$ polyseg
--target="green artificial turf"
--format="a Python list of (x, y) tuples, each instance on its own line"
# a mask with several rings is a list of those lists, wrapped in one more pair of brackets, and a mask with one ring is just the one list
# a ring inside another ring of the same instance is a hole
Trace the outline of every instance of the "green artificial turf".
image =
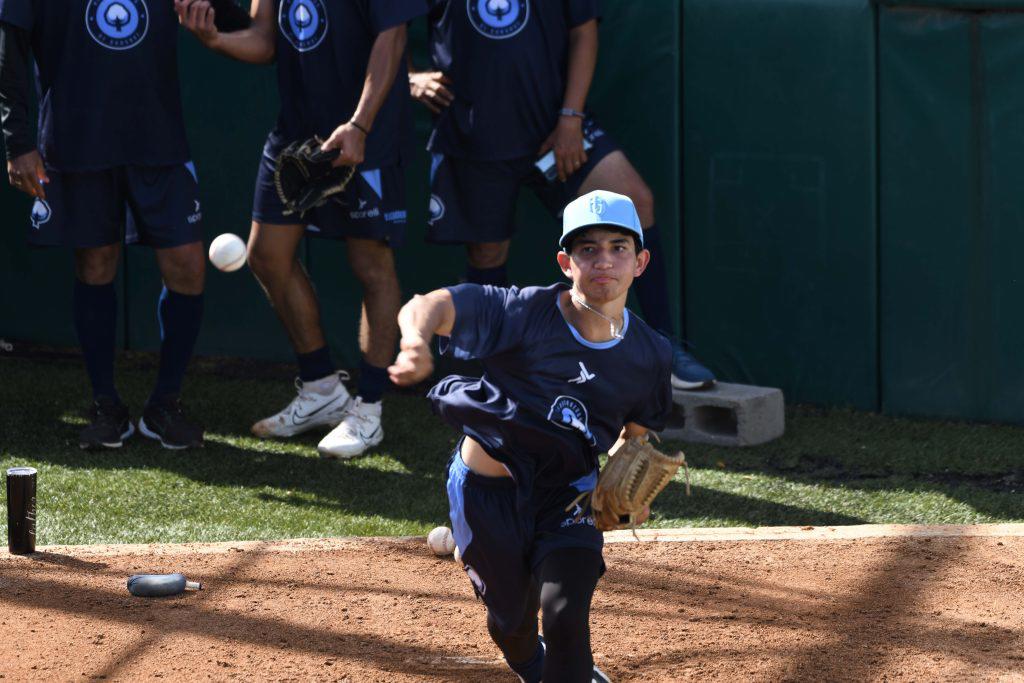
[[(443, 471), (457, 436), (432, 415), (421, 391), (389, 393), (385, 399), (385, 440), (370, 456), (347, 462), (320, 459), (315, 452), (319, 432), (284, 441), (262, 441), (249, 435), (249, 424), (282, 408), (295, 394), (286, 367), (233, 360), (203, 359), (194, 362), (186, 387), (186, 406), (208, 428), (205, 449), (173, 452), (136, 435), (120, 450), (89, 452), (78, 449), (77, 438), (88, 390), (80, 360), (66, 355), (38, 356), (0, 356), (0, 467), (26, 465), (38, 468), (38, 544), (62, 544), (204, 541), (364, 535), (419, 535), (448, 520)], [(899, 419), (852, 411), (797, 407), (787, 410), (787, 436), (771, 444), (743, 449), (667, 443), (687, 451), (693, 496), (685, 497), (682, 472), (656, 502), (654, 526), (741, 526), (885, 523), (964, 523), (1024, 521), (1024, 428)], [(118, 386), (137, 417), (155, 372), (155, 356), (134, 353), (118, 363)]]

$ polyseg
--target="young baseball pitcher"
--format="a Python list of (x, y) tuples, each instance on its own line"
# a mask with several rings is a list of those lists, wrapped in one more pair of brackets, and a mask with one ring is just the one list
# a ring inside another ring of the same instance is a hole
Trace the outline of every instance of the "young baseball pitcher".
[[(631, 315), (624, 305), (632, 282), (643, 273), (649, 261), (637, 212), (628, 196), (597, 190), (574, 200), (565, 209), (557, 263), (571, 283), (519, 289), (465, 283), (413, 298), (400, 312), (401, 351), (389, 371), (393, 382), (404, 386), (425, 379), (434, 367), (429, 342), (438, 334), (441, 352), (459, 359), (480, 359), (484, 370), (482, 377), (447, 376), (428, 392), (435, 412), (464, 435), (449, 462), (447, 485), (453, 533), (467, 573), (487, 609), (488, 630), (514, 672), (527, 682), (608, 680), (594, 665), (590, 647), (589, 612), (593, 593), (604, 570), (602, 528), (615, 528), (621, 512), (633, 512), (632, 522), (645, 520), (651, 495), (632, 510), (617, 510), (609, 522), (591, 508), (602, 508), (598, 475), (598, 454), (646, 448), (646, 432), (663, 430), (671, 405), (671, 348), (668, 340)], [(543, 639), (538, 634), (538, 612), (542, 613)], [(662, 488), (679, 462), (662, 476)]]

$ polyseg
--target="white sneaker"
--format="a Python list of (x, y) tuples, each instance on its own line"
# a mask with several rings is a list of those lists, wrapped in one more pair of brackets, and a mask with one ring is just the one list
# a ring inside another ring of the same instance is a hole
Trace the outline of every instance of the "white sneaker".
[(252, 433), (259, 438), (278, 437), (289, 437), (325, 425), (333, 427), (342, 420), (351, 401), (351, 396), (340, 379), (348, 379), (347, 373), (339, 372), (313, 382), (304, 383), (298, 379), (294, 381), (299, 394), (280, 412), (257, 422), (251, 428)]
[(357, 397), (351, 403), (341, 423), (324, 437), (318, 445), (318, 452), (325, 457), (347, 459), (362, 455), (367, 449), (379, 444), (383, 438), (381, 423), (382, 403), (364, 403), (361, 397)]

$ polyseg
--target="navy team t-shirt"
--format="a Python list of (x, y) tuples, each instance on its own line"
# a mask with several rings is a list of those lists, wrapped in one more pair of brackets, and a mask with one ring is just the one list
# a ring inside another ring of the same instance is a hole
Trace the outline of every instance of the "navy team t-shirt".
[(598, 464), (597, 455), (611, 448), (626, 423), (633, 422), (657, 432), (663, 430), (671, 409), (671, 349), (668, 340), (625, 311), (624, 339), (600, 343), (588, 342), (565, 320), (558, 305), (559, 295), (569, 288), (565, 284), (520, 289), (464, 284), (449, 288), (457, 313), (450, 337), (440, 339), (443, 353), (461, 359), (481, 359), (485, 373), (479, 378), (450, 375), (432, 388), (428, 395), (436, 413), (457, 429), (477, 441), (492, 457), (505, 464), (521, 486), (564, 486), (590, 473)]
[(39, 146), (47, 165), (62, 171), (79, 171), (109, 168), (122, 165), (173, 165), (189, 160), (179, 89), (177, 58), (178, 22), (171, 0), (0, 0), (0, 20), (30, 32), (36, 67), (37, 93), (39, 97)]
[[(277, 28), (276, 60), (281, 107), (276, 127), (269, 139), (267, 152), (274, 157), (287, 143), (316, 134), (325, 139), (339, 126), (350, 120), (358, 104), (363, 88), (372, 47), (378, 34), (427, 13), (426, 0), (275, 0)], [(403, 56), (391, 89), (374, 122), (366, 142), (364, 168), (375, 168), (398, 163), (407, 155), (412, 136), (407, 65)]]
[(598, 0), (431, 0), (429, 40), (433, 65), (452, 79), (453, 103), (438, 116), (428, 147), (432, 152), (478, 160), (507, 160), (536, 154), (541, 144), (555, 128), (564, 97), (568, 60), (569, 30), (599, 17)]

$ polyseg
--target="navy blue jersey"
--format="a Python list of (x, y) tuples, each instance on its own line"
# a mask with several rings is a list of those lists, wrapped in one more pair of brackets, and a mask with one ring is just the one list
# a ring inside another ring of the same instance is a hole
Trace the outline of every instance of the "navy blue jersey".
[(185, 134), (179, 87), (177, 61), (178, 22), (171, 0), (0, 0), (0, 20), (30, 31), (36, 65), (37, 91), (39, 98), (39, 147), (48, 166), (65, 171), (97, 170), (125, 165), (165, 166), (185, 163), (190, 157)]
[(554, 130), (565, 93), (570, 29), (598, 17), (598, 0), (432, 0), (429, 41), (433, 65), (452, 79), (453, 102), (438, 117), (429, 145), (429, 150), (453, 156), (481, 160), (506, 160), (535, 154), (544, 140)]
[(443, 352), (460, 359), (481, 359), (485, 372), (481, 378), (448, 376), (428, 392), (435, 411), (446, 421), (481, 444), (491, 456), (507, 465), (515, 478), (523, 485), (562, 486), (585, 476), (597, 466), (597, 456), (612, 446), (626, 423), (633, 422), (658, 432), (664, 428), (671, 409), (671, 349), (668, 340), (625, 311), (624, 339), (600, 343), (587, 342), (564, 318), (558, 304), (559, 295), (568, 289), (567, 284), (520, 289), (465, 284), (450, 288), (457, 314), (451, 336), (440, 340)]
[[(379, 33), (427, 13), (426, 0), (275, 0), (278, 27), (276, 48), (277, 70), (281, 107), (276, 128), (270, 138), (267, 152), (273, 156), (289, 142), (316, 134), (325, 139), (339, 126), (350, 120), (359, 102), (373, 45)], [(390, 92), (378, 113), (366, 142), (364, 168), (376, 168), (400, 162), (412, 137), (407, 66), (403, 56)]]

